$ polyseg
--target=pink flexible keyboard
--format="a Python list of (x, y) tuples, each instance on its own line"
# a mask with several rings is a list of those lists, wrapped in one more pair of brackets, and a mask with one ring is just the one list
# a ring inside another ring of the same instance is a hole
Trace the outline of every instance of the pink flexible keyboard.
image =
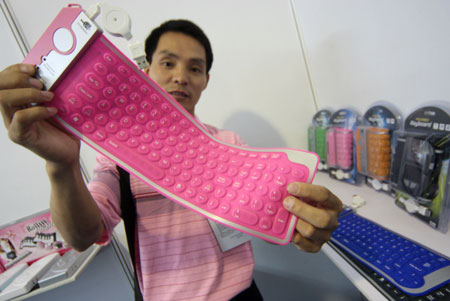
[[(291, 182), (312, 182), (319, 160), (316, 154), (304, 151), (284, 148), (262, 149), (235, 146), (217, 140), (197, 121), (121, 52), (102, 34), (94, 34), (76, 58), (71, 61), (64, 73), (50, 89), (55, 93), (55, 99), (48, 105), (58, 107), (57, 121), (67, 129), (92, 147), (112, 160), (170, 199), (215, 221), (254, 236), (279, 244), (288, 244), (296, 225), (296, 217), (283, 208), (282, 201), (288, 194), (286, 187)], [(42, 43), (48, 43), (48, 36), (61, 27), (51, 25), (44, 35), (33, 48), (25, 61), (41, 65), (49, 63), (50, 55), (42, 51)], [(71, 23), (63, 9), (54, 22), (63, 18), (65, 23)], [(31, 59), (45, 55), (45, 60), (37, 62)], [(82, 14), (81, 8), (71, 7), (65, 9), (79, 9)]]

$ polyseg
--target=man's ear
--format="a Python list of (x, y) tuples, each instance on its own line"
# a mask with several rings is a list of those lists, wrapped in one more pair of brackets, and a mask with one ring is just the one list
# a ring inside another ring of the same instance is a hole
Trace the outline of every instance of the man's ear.
[(150, 66), (143, 69), (145, 70), (143, 70), (148, 76), (149, 74), (149, 72)]
[(207, 86), (209, 82), (210, 76), (209, 72), (206, 76), (206, 82), (204, 86), (203, 90), (206, 89)]

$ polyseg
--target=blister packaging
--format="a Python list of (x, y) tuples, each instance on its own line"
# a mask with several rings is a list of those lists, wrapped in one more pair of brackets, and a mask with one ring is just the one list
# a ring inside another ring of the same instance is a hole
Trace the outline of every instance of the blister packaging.
[(392, 132), (399, 129), (401, 122), (401, 118), (399, 114), (395, 112), (391, 105), (385, 104), (378, 104), (369, 108), (363, 117), (361, 123), (356, 130), (356, 153), (357, 171), (365, 177), (365, 182), (376, 190), (380, 190), (390, 193), (389, 179), (391, 160)]
[(327, 152), (326, 133), (328, 128), (329, 120), (331, 114), (330, 110), (320, 110), (313, 116), (312, 123), (308, 128), (308, 149), (315, 153), (319, 156), (320, 160), (318, 167), (319, 171), (328, 171), (327, 156)]
[(355, 132), (356, 128), (359, 123), (359, 117), (357, 113), (350, 109), (341, 109), (331, 115), (329, 126), (326, 133), (327, 145), (327, 153), (328, 173), (332, 178), (353, 184), (358, 184), (358, 179), (356, 170), (355, 153)]
[(418, 109), (409, 115), (405, 120), (404, 131), (394, 131), (393, 157), (389, 182), (395, 194), (395, 201), (397, 205), (426, 222), (431, 226), (443, 232), (447, 232), (450, 215), (450, 184), (448, 180), (450, 155), (450, 122), (449, 111), (442, 108), (431, 106), (427, 106)]

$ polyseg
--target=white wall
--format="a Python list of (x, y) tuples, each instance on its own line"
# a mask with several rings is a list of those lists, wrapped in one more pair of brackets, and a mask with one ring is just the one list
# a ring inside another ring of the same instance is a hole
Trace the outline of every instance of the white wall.
[(307, 51), (310, 67), (319, 107), (330, 107), (336, 110), (344, 106), (351, 106), (363, 115), (371, 104), (379, 100), (385, 100), (395, 105), (404, 118), (414, 110), (428, 102), (438, 100), (449, 103), (450, 99), (450, 86), (448, 82), (450, 75), (450, 42), (448, 38), (450, 31), (450, 2), (445, 0), (428, 1), (418, 0), (381, 0), (377, 1), (343, 0), (339, 1), (327, 0), (293, 0)]

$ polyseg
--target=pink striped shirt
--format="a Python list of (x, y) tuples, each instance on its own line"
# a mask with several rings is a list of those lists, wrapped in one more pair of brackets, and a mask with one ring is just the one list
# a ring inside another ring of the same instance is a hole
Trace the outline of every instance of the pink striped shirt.
[[(131, 175), (130, 179), (132, 192), (136, 200), (138, 241), (136, 245), (136, 258), (137, 272), (142, 292), (145, 300), (228, 300), (250, 286), (253, 274), (254, 261), (251, 246), (248, 242), (226, 252), (222, 252), (206, 218), (171, 201), (158, 193), (135, 177)], [(98, 243), (103, 245), (109, 243), (113, 229), (121, 220), (119, 177), (115, 163), (103, 156), (98, 155), (93, 179), (89, 184), (89, 190), (96, 201), (101, 211), (106, 230), (104, 234)], [(205, 125), (209, 132), (218, 139), (231, 144), (240, 145), (245, 145), (241, 138), (233, 132), (221, 130), (211, 126)]]

